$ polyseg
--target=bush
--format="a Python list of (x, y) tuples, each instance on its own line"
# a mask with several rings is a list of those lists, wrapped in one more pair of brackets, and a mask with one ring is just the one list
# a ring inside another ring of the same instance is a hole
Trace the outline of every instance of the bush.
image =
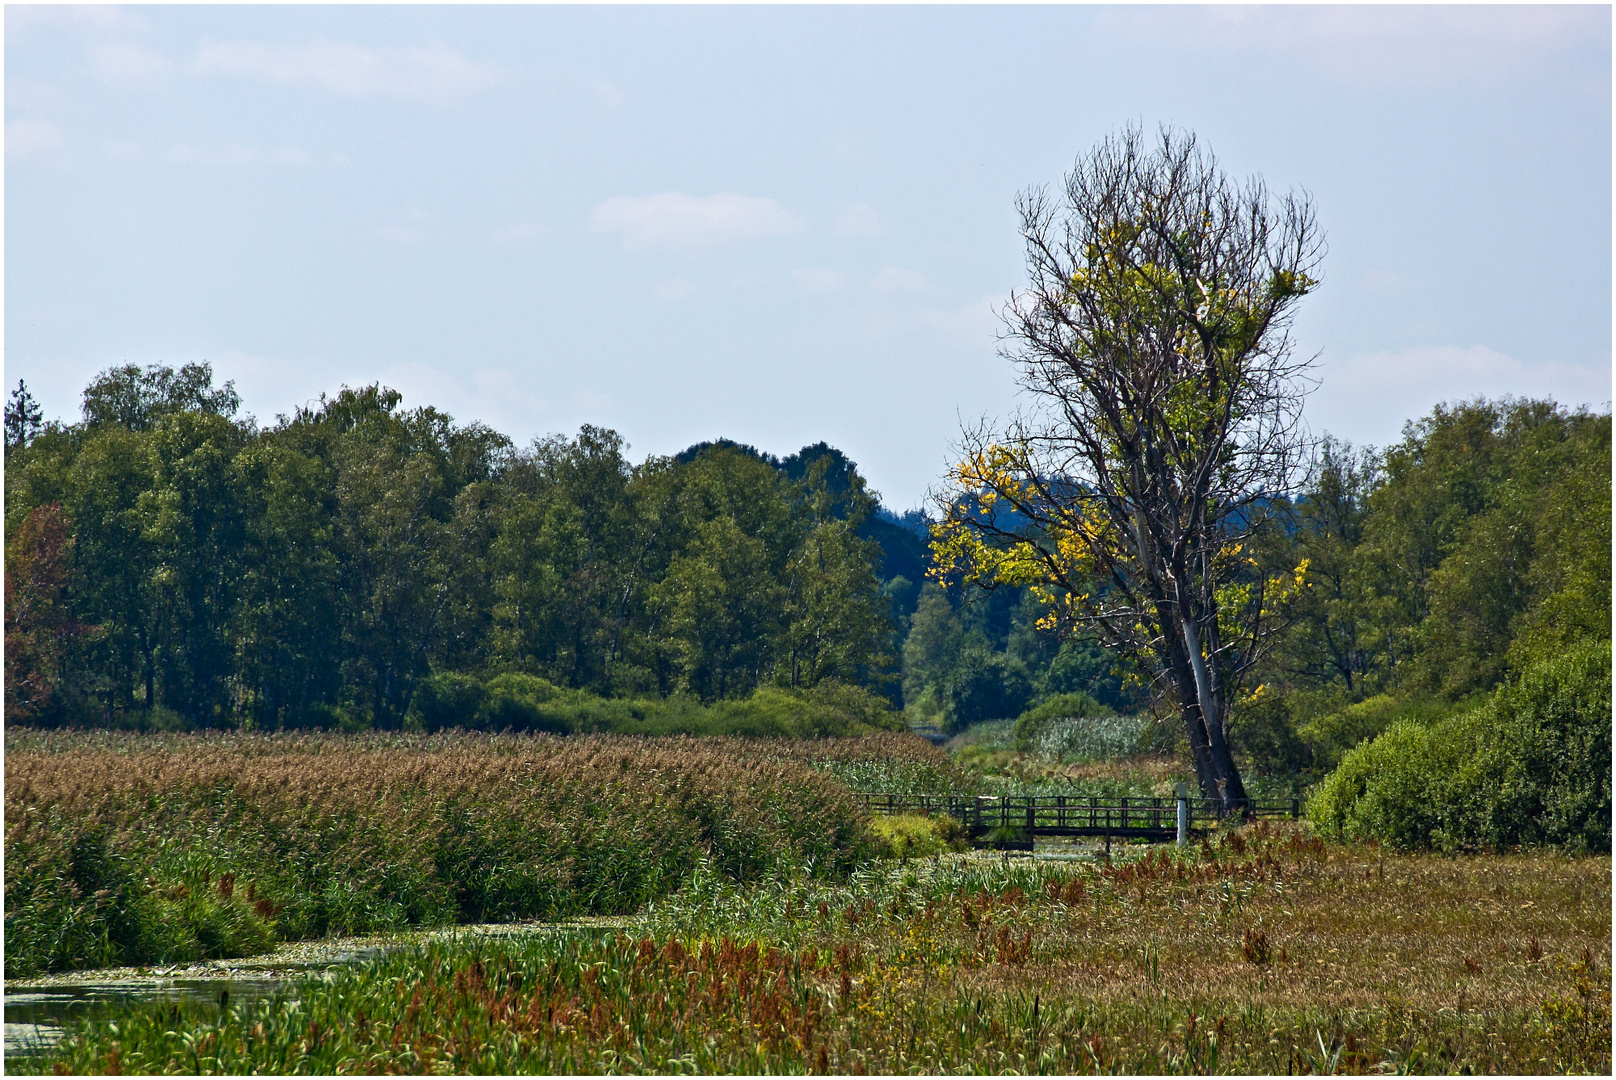
[(892, 815), (872, 818), (871, 827), (884, 857), (905, 859), (926, 857), (952, 851), (964, 851), (970, 846), (964, 826), (950, 816)]
[(1334, 769), (1342, 761), (1342, 756), (1365, 741), (1374, 739), (1399, 722), (1408, 722), (1425, 728), (1443, 719), (1472, 711), (1486, 700), (1482, 695), (1475, 695), (1457, 702), (1439, 698), (1396, 698), (1382, 693), (1315, 718), (1300, 727), (1297, 733), (1315, 767), (1324, 770)]
[(1550, 845), (1573, 851), (1609, 851), (1611, 842), (1611, 659), (1609, 643), (1597, 642), (1580, 647), (1561, 658), (1533, 666), (1476, 710), (1426, 726), (1411, 720), (1400, 721), (1378, 738), (1350, 751), (1310, 799), (1308, 817), (1323, 831), (1353, 839), (1378, 839), (1406, 847), (1503, 849), (1520, 845)]
[(722, 700), (707, 706), (689, 696), (627, 699), (602, 698), (587, 691), (561, 688), (541, 678), (521, 673), (503, 673), (484, 683), (469, 675), (441, 672), (422, 681), (413, 700), (406, 727), (429, 733), (456, 728), (494, 732), (570, 734), (601, 734), (739, 736), (757, 738), (814, 738), (859, 736), (875, 730), (904, 730), (904, 722), (883, 697), (859, 687), (829, 680), (803, 691), (763, 685), (745, 699)]
[(1092, 641), (1072, 637), (1065, 642), (1041, 677), (1039, 689), (1043, 694), (1056, 695), (1083, 690), (1114, 711), (1123, 711), (1138, 705), (1137, 694), (1131, 693), (1119, 668), (1116, 654)]
[(1086, 692), (1080, 690), (1055, 695), (1022, 713), (1017, 719), (1014, 731), (1014, 749), (1025, 752), (1031, 749), (1034, 739), (1048, 727), (1052, 721), (1066, 719), (1082, 719), (1112, 715), (1113, 711)]
[(1611, 655), (1608, 641), (1578, 647), (1559, 659), (1535, 665), (1497, 693), (1476, 739), (1481, 751), (1464, 763), (1454, 781), (1456, 838), (1494, 848), (1524, 844), (1545, 844), (1570, 849), (1609, 851), (1611, 842)]
[(576, 709), (568, 707), (570, 703), (563, 700), (563, 692), (546, 680), (539, 677), (520, 673), (504, 673), (488, 681), (484, 688), (484, 698), (475, 715), (475, 727), (482, 731), (501, 732), (567, 734), (576, 729), (575, 719)]
[(412, 698), (408, 727), (430, 733), (457, 727), (468, 728), (473, 726), (487, 696), (482, 683), (472, 676), (450, 672), (433, 674), (419, 683)]

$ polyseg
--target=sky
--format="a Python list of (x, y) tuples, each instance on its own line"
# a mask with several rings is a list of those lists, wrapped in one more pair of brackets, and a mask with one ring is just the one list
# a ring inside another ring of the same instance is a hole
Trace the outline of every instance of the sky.
[(1027, 280), (1016, 195), (1060, 180), (1081, 154), (1128, 123), (1193, 132), (1230, 175), (1309, 193), (1328, 241), (1321, 288), (1300, 303), (1294, 334), (1319, 383), (1304, 412), (1312, 432), (1382, 446), (1439, 402), (1515, 394), (1608, 410), (1611, 393), (1611, 11), (1609, 7), (1021, 7), (9, 6), (5, 15), (5, 381), (25, 380), (49, 418), (77, 419), (84, 384), (111, 364), (210, 362), (263, 424), (346, 386), (377, 383), (525, 442), (587, 423), (619, 430), (635, 460), (724, 436), (782, 455), (822, 439), (846, 452), (892, 509), (916, 507), (939, 481), (963, 425), (1007, 416), (1023, 402), (1000, 348), (1000, 308)]

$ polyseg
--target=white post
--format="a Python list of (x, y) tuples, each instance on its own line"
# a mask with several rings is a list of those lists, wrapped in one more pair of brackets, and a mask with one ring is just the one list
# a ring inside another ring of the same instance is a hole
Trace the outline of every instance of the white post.
[(1184, 846), (1188, 843), (1190, 819), (1187, 788), (1184, 783), (1176, 784), (1177, 805), (1177, 846)]

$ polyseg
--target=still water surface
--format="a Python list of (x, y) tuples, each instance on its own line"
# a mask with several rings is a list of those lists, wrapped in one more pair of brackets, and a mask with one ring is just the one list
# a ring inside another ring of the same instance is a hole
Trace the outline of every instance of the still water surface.
[(324, 971), (345, 964), (379, 957), (396, 945), (339, 948), (316, 960), (290, 960), (283, 957), (257, 968), (246, 966), (235, 968), (219, 965), (219, 975), (189, 971), (172, 978), (146, 976), (123, 978), (87, 975), (82, 982), (58, 977), (33, 985), (8, 986), (4, 996), (4, 1053), (9, 1056), (48, 1047), (60, 1038), (65, 1029), (80, 1020), (96, 1018), (131, 1004), (246, 1004), (266, 1000), (293, 990), (298, 975)]

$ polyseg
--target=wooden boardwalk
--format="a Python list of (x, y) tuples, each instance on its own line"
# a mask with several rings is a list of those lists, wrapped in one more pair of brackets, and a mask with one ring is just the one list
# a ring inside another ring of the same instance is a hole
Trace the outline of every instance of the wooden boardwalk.
[[(861, 793), (857, 795), (868, 812), (875, 814), (945, 814), (961, 822), (974, 840), (993, 832), (1016, 833), (1028, 840), (1041, 836), (1116, 837), (1164, 841), (1178, 838), (1181, 803), (1187, 832), (1201, 831), (1241, 812), (1239, 808), (1231, 811), (1216, 800), (1192, 798), (1125, 798), (1114, 800), (1069, 796), (950, 796)], [(1251, 818), (1299, 818), (1300, 799), (1282, 800), (1248, 800), (1243, 810)]]

